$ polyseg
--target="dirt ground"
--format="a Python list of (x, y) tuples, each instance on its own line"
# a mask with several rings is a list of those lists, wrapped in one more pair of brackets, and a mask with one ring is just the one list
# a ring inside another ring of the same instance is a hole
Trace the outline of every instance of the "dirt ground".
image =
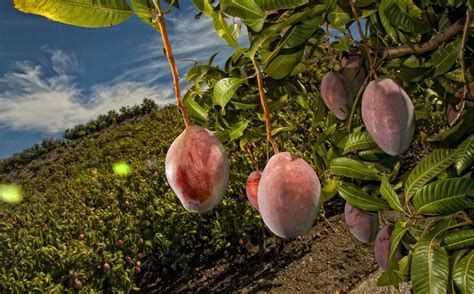
[(142, 288), (145, 292), (166, 293), (348, 293), (353, 290), (357, 293), (394, 293), (395, 289), (382, 288), (375, 288), (375, 282), (380, 273), (374, 259), (372, 245), (364, 245), (353, 237), (347, 229), (342, 215), (331, 216), (327, 221), (322, 220), (306, 235), (298, 239), (287, 242), (278, 248), (271, 248), (267, 255), (239, 256), (227, 259), (224, 258), (209, 266), (197, 268), (190, 274), (172, 277), (165, 280), (158, 280)]

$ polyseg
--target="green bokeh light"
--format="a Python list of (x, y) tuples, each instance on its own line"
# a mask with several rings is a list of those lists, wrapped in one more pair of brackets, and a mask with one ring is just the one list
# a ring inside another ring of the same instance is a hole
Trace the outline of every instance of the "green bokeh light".
[(118, 162), (113, 165), (113, 171), (115, 175), (124, 176), (126, 176), (130, 174), (132, 170), (132, 167), (126, 162), (125, 162), (121, 161), (123, 162)]
[(17, 186), (12, 184), (0, 184), (0, 201), (1, 201), (13, 204), (17, 203), (21, 201), (23, 197), (21, 189)]

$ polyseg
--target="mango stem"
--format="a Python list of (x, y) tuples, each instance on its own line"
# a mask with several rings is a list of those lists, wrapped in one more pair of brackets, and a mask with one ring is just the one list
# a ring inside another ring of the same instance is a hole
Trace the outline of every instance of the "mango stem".
[(174, 59), (170, 42), (168, 36), (166, 28), (165, 19), (163, 13), (157, 0), (153, 0), (153, 2), (157, 11), (157, 23), (160, 29), (162, 40), (165, 47), (165, 52), (172, 72), (174, 88), (176, 97), (178, 110), (181, 112), (186, 128), (190, 126), (190, 122), (186, 111), (183, 105), (182, 100), (180, 87), (179, 80), (179, 75)]
[(263, 81), (262, 72), (261, 72), (258, 64), (254, 58), (252, 58), (252, 62), (254, 66), (257, 78), (258, 87), (260, 96), (261, 104), (263, 108), (265, 120), (266, 122), (266, 135), (267, 143), (271, 144), (275, 154), (279, 153), (278, 147), (276, 143), (272, 138), (271, 129), (271, 121), (269, 112), (268, 107), (266, 101), (265, 93), (263, 85)]

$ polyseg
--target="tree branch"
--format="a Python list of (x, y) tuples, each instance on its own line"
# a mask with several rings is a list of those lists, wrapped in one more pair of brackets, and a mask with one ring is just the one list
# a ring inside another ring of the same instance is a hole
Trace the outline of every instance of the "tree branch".
[[(405, 45), (396, 47), (392, 47), (383, 49), (371, 49), (371, 54), (381, 55), (383, 59), (393, 58), (411, 54), (419, 54), (427, 52), (435, 49), (439, 47), (439, 45), (451, 39), (458, 33), (463, 30), (466, 18), (462, 18), (457, 21), (452, 25), (443, 31), (439, 32), (435, 37), (428, 41), (421, 43), (415, 44), (411, 47)], [(337, 58), (338, 54), (332, 55), (327, 55), (323, 57), (315, 57), (304, 61), (305, 65), (308, 65)], [(355, 48), (351, 48), (349, 55), (360, 55), (361, 53), (359, 49)]]
[(471, 12), (469, 9), (466, 11), (466, 15), (462, 39), (460, 55), (460, 64), (464, 82), (463, 93), (460, 104), (460, 108), (458, 114), (450, 124), (452, 126), (458, 122), (462, 115), (466, 106), (466, 98), (471, 98), (471, 92), (469, 86), (468, 76), (465, 63), (465, 48), (469, 30), (469, 26), (471, 22)]
[(426, 42), (416, 44), (412, 47), (406, 46), (407, 45), (396, 47), (388, 48), (383, 50), (383, 57), (392, 58), (410, 54), (419, 54), (427, 52), (435, 49), (439, 47), (443, 43), (447, 41), (453, 37), (458, 33), (463, 30), (466, 17), (460, 19), (443, 31), (439, 32), (435, 37), (430, 40)]

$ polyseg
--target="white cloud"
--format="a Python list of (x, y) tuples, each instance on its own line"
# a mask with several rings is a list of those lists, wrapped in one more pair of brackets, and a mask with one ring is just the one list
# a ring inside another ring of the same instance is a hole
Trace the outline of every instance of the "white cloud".
[(52, 50), (47, 47), (43, 47), (45, 51), (50, 53), (51, 55), (52, 68), (57, 74), (61, 75), (65, 75), (69, 73), (73, 73), (79, 71), (79, 63), (75, 55), (71, 54), (67, 54), (61, 50)]
[[(80, 123), (84, 123), (102, 113), (128, 105), (138, 104), (146, 97), (153, 99), (160, 105), (174, 103), (174, 97), (170, 69), (163, 51), (161, 36), (157, 32), (154, 37), (138, 48), (134, 54), (137, 58), (125, 64), (127, 68), (123, 73), (119, 74), (110, 82), (93, 85), (86, 89), (80, 88), (75, 82), (75, 77), (82, 72), (80, 64), (75, 55), (43, 45), (42, 51), (50, 55), (47, 66), (35, 64), (30, 61), (17, 62), (15, 70), (5, 73), (0, 79), (0, 89), (7, 89), (0, 92), (0, 127), (7, 127), (18, 130), (31, 129), (56, 133)], [(219, 51), (215, 64), (222, 64), (234, 50), (218, 37), (213, 28), (212, 19), (204, 16), (195, 20), (189, 12), (182, 15), (167, 18), (167, 24), (177, 66), (181, 75), (181, 85), (185, 88), (185, 71), (196, 61), (205, 63), (212, 54)], [(240, 39), (241, 45), (246, 42), (247, 35), (244, 30)]]
[[(219, 52), (213, 64), (223, 64), (230, 55), (235, 50), (216, 34), (212, 19), (206, 16), (196, 19), (189, 13), (166, 18), (169, 37), (177, 67), (183, 80), (187, 70), (196, 62), (207, 63), (210, 56), (214, 53)], [(171, 75), (167, 61), (163, 51), (163, 45), (160, 34), (156, 32), (156, 35), (142, 46), (139, 53), (139, 57), (128, 64), (132, 69), (117, 77), (118, 80), (125, 79), (140, 80), (144, 80), (148, 83), (153, 83), (166, 77), (171, 78)], [(244, 46), (247, 41), (247, 32), (243, 30), (239, 39), (240, 46)]]
[(9, 89), (0, 93), (0, 124), (14, 129), (32, 129), (56, 133), (94, 118), (99, 114), (128, 105), (140, 104), (145, 96), (153, 99), (162, 105), (171, 103), (172, 89), (167, 85), (161, 85), (152, 86), (134, 81), (118, 81), (111, 83), (98, 84), (91, 87), (90, 94), (86, 97), (74, 81), (74, 76), (66, 73), (73, 72), (77, 65), (77, 61), (74, 55), (68, 54), (60, 50), (52, 50), (50, 59), (52, 67), (55, 73), (51, 76), (46, 75), (42, 66), (27, 62), (18, 62), (15, 71), (6, 73), (3, 78), (0, 78), (0, 83), (5, 84)]

